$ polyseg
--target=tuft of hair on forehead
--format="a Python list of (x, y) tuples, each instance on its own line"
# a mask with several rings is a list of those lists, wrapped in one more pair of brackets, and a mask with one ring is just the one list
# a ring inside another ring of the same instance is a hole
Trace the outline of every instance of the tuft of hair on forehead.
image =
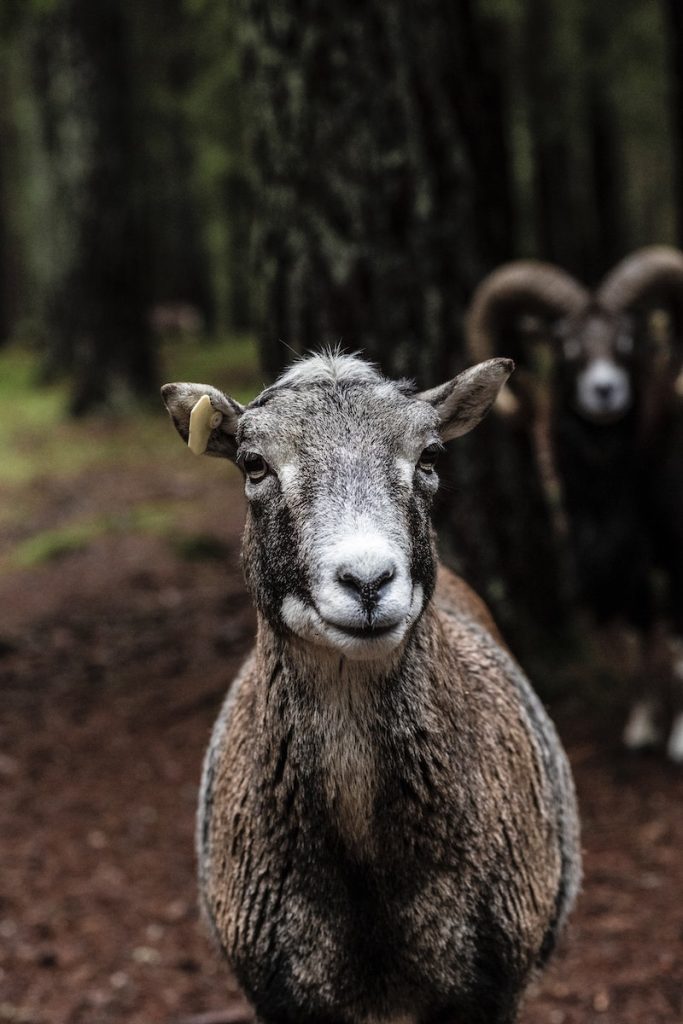
[(385, 379), (375, 364), (361, 358), (356, 354), (345, 354), (336, 349), (326, 349), (320, 352), (301, 357), (277, 379), (274, 387), (287, 387), (299, 385), (369, 383), (383, 383)]
[(291, 366), (269, 387), (250, 403), (249, 408), (255, 409), (263, 406), (282, 392), (295, 391), (312, 388), (331, 388), (368, 385), (373, 386), (386, 394), (410, 396), (417, 392), (414, 382), (407, 380), (394, 381), (386, 378), (375, 364), (362, 358), (357, 354), (347, 354), (335, 349), (326, 349), (301, 357)]

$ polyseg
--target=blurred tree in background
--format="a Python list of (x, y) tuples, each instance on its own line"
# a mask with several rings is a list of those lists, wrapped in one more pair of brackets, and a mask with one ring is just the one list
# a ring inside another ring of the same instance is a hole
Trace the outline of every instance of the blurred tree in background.
[(256, 243), (262, 282), (263, 358), (270, 374), (277, 372), (290, 357), (279, 338), (300, 349), (341, 338), (346, 345), (362, 348), (393, 372), (429, 379), (447, 374), (467, 297), (484, 269), (513, 253), (510, 165), (503, 125), (499, 41), (471, 4), (437, 0), (427, 3), (343, 2), (244, 0), (241, 38), (245, 77), (252, 90), (253, 115), (246, 127), (258, 179)]
[[(28, 338), (42, 345), (46, 372), (67, 374), (72, 381), (74, 413), (155, 392), (157, 331), (190, 326), (207, 336), (240, 328), (257, 332), (264, 369), (272, 377), (297, 352), (328, 342), (363, 349), (391, 373), (412, 375), (425, 387), (451, 375), (464, 363), (461, 320), (475, 283), (498, 263), (524, 255), (556, 261), (590, 284), (630, 248), (655, 241), (683, 242), (683, 18), (678, 0), (625, 0), (618, 7), (586, 0), (260, 0), (169, 0), (162, 5), (140, 0), (0, 0), (0, 338)], [(445, 549), (492, 602), (505, 623), (525, 611), (540, 624), (558, 621), (562, 572), (529, 440), (493, 421), (459, 445), (451, 473), (458, 500), (444, 499), (441, 514)]]
[(610, 6), (579, 0), (480, 0), (325, 4), (301, 0), (171, 0), (163, 5), (113, 0), (94, 5), (81, 0), (0, 0), (1, 100), (0, 198), (2, 337), (30, 328), (44, 335), (58, 365), (77, 372), (84, 333), (102, 360), (140, 366), (123, 372), (139, 390), (149, 386), (152, 345), (141, 326), (99, 341), (124, 314), (141, 322), (158, 303), (194, 306), (208, 331), (256, 327), (266, 368), (274, 374), (289, 358), (284, 342), (299, 351), (324, 339), (363, 347), (392, 370), (433, 380), (458, 362), (462, 311), (477, 280), (501, 260), (527, 254), (555, 260), (590, 281), (596, 279), (626, 248), (654, 240), (676, 240), (681, 207), (681, 13), (675, 1), (625, 0), (616, 23)]
[(137, 106), (133, 29), (117, 0), (92, 5), (86, 0), (69, 0), (43, 13), (30, 48), (40, 134), (57, 195), (66, 247), (61, 251), (59, 272), (47, 300), (53, 359), (74, 375), (73, 411), (79, 413), (106, 399), (114, 386), (123, 386), (142, 394), (149, 391), (157, 378), (146, 316), (151, 297), (150, 190), (146, 188), (147, 172), (143, 119)]

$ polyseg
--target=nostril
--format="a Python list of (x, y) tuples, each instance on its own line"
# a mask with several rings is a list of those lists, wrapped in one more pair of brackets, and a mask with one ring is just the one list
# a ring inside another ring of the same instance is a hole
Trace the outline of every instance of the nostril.
[(389, 582), (395, 577), (395, 568), (391, 567), (386, 569), (379, 574), (373, 577), (369, 577), (357, 575), (348, 570), (341, 570), (337, 572), (337, 580), (344, 585), (354, 589), (371, 588), (377, 589)]
[(395, 578), (396, 570), (394, 565), (385, 568), (382, 572), (374, 574), (357, 574), (347, 569), (340, 569), (337, 573), (337, 579), (341, 586), (353, 593), (354, 597), (362, 606), (368, 614), (372, 614), (373, 610), (380, 604), (384, 588)]
[(337, 577), (338, 581), (348, 588), (360, 591), (364, 584), (362, 580), (355, 576), (350, 571), (345, 571), (341, 572), (338, 572)]
[(609, 397), (612, 393), (613, 389), (613, 385), (610, 383), (604, 383), (595, 385), (595, 390), (598, 395), (603, 398)]

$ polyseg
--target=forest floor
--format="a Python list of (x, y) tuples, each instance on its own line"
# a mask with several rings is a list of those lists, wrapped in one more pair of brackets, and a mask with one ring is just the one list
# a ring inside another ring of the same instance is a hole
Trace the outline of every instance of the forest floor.
[[(196, 909), (193, 845), (194, 814), (202, 755), (223, 694), (253, 637), (254, 620), (239, 568), (239, 535), (244, 511), (238, 474), (219, 460), (195, 460), (182, 446), (162, 414), (125, 424), (98, 420), (66, 426), (35, 397), (0, 426), (0, 943), (0, 1021), (21, 1024), (172, 1024), (185, 1016), (223, 1009), (235, 998), (235, 987), (205, 937)], [(620, 752), (615, 714), (564, 697), (551, 708), (572, 760), (580, 798), (586, 876), (577, 911), (553, 966), (530, 992), (522, 1024), (680, 1024), (683, 1019), (683, 777), (656, 756), (632, 759)]]

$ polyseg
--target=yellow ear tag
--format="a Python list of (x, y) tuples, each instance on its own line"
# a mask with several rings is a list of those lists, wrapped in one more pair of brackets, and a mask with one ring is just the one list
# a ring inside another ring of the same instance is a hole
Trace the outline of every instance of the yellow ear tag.
[(219, 411), (214, 410), (208, 395), (203, 395), (194, 406), (191, 412), (189, 426), (188, 448), (196, 455), (202, 455), (206, 451), (211, 433), (222, 422), (223, 416)]

